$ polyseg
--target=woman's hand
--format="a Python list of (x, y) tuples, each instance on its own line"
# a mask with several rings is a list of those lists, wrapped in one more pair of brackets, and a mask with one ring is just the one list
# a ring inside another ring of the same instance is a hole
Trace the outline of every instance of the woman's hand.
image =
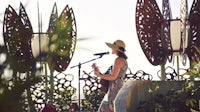
[(101, 75), (100, 74), (99, 68), (97, 67), (95, 63), (92, 65), (92, 67), (94, 70), (94, 74), (97, 76)]

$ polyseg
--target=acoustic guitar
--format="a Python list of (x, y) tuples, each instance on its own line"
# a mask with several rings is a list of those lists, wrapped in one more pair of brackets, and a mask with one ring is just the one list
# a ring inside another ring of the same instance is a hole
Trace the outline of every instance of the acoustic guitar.
[[(107, 93), (109, 86), (109, 81), (101, 78), (99, 82), (101, 85), (101, 90), (105, 93)], [(112, 66), (108, 67), (110, 68), (103, 74), (110, 74), (112, 69)], [(95, 63), (92, 65), (93, 69), (98, 69), (98, 68)]]

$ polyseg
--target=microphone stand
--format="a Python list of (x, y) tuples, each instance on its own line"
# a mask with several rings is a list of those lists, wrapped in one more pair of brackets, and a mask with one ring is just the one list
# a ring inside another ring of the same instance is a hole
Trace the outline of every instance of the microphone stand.
[(81, 71), (81, 66), (84, 64), (88, 63), (92, 61), (94, 61), (100, 58), (102, 58), (103, 55), (100, 55), (99, 57), (92, 59), (82, 63), (78, 62), (80, 63), (77, 65), (75, 65), (69, 68), (73, 68), (78, 67), (78, 80), (79, 78), (78, 83), (78, 95), (79, 93), (78, 98), (79, 102), (78, 100), (79, 106), (79, 112), (81, 110), (80, 105), (81, 107), (80, 102), (80, 80), (84, 80), (84, 79), (80, 77)]

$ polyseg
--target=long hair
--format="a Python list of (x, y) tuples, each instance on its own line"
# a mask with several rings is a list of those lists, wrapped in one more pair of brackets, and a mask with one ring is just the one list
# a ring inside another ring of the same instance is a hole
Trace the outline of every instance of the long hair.
[[(125, 55), (124, 51), (125, 52), (126, 51), (125, 48), (121, 47), (118, 47), (120, 51), (119, 50), (117, 54), (120, 58), (121, 57), (125, 59), (129, 58)], [(123, 52), (120, 52), (121, 51)]]
[(120, 57), (124, 58), (125, 59), (129, 58), (123, 53), (118, 51), (117, 55)]

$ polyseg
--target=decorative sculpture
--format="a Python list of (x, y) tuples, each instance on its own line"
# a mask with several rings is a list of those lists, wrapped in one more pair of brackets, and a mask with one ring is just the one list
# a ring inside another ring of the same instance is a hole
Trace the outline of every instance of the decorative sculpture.
[(20, 6), (19, 15), (17, 14), (13, 8), (9, 5), (5, 12), (3, 24), (3, 35), (5, 44), (7, 48), (8, 53), (8, 57), (10, 64), (11, 68), (21, 73), (23, 73), (31, 70), (35, 64), (36, 62), (32, 54), (31, 44), (31, 40), (33, 32), (32, 27), (30, 21), (22, 4), (20, 2)]
[(76, 40), (76, 24), (74, 14), (72, 8), (69, 8), (68, 5), (66, 6), (59, 17), (58, 17), (56, 4), (54, 4), (50, 19), (48, 31), (47, 32), (49, 36), (50, 40), (50, 46), (49, 44), (50, 50), (49, 52), (50, 54), (48, 58), (51, 58), (49, 62), (50, 67), (51, 66), (54, 66), (56, 71), (61, 72), (65, 70), (68, 66), (72, 58), (73, 54), (75, 50)]
[[(44, 74), (41, 73), (42, 82), (35, 85), (27, 89), (27, 93), (24, 93), (21, 103), (24, 103), (24, 108), (23, 106), (24, 111), (30, 110), (31, 111), (38, 111), (42, 108), (42, 104), (43, 104), (48, 100), (46, 99), (57, 101), (56, 106), (60, 111), (67, 110), (68, 106), (71, 102), (69, 101), (74, 93), (76, 89), (71, 85), (73, 79), (73, 75), (66, 74), (62, 73), (68, 66), (73, 56), (75, 50), (76, 42), (76, 26), (75, 17), (72, 8), (69, 8), (68, 5), (64, 8), (60, 16), (58, 17), (56, 4), (55, 3), (50, 17), (49, 28), (45, 33), (49, 39), (49, 50), (45, 58), (46, 64), (44, 61), (44, 67), (45, 71), (47, 71), (47, 63), (49, 66), (50, 70), (50, 75), (45, 72)], [(19, 14), (17, 14), (13, 8), (9, 5), (5, 12), (3, 24), (3, 35), (6, 48), (8, 56), (7, 57), (9, 61), (10, 67), (14, 71), (18, 74), (15, 78), (21, 80), (20, 77), (21, 73), (25, 74), (26, 77), (22, 80), (28, 81), (33, 81), (29, 79), (33, 73), (34, 77), (35, 75), (32, 71), (30, 75), (29, 72), (36, 69), (36, 62), (38, 61), (33, 55), (32, 50), (31, 41), (34, 37), (33, 29), (32, 28), (31, 23), (25, 10), (23, 5), (20, 2)], [(41, 22), (39, 25), (39, 33), (35, 33), (39, 35), (39, 41), (40, 39), (40, 34), (45, 34), (41, 32)], [(59, 72), (55, 76), (55, 71)], [(43, 63), (40, 63), (42, 67)], [(68, 100), (68, 102), (65, 101)]]
[(181, 23), (180, 28), (181, 32), (180, 33), (181, 37), (177, 37), (180, 41), (180, 45), (178, 45), (179, 49), (174, 49), (172, 43), (173, 42), (170, 33), (170, 21), (174, 21), (171, 18), (171, 11), (170, 7), (169, 0), (163, 0), (163, 13), (162, 15), (157, 4), (155, 0), (139, 0), (137, 1), (136, 10), (136, 25), (137, 33), (139, 41), (144, 53), (149, 61), (152, 65), (161, 65), (166, 63), (167, 57), (170, 62), (174, 54), (174, 52), (179, 52), (179, 54), (183, 57), (182, 60), (184, 65), (186, 60), (186, 54), (189, 58), (190, 62), (196, 61), (197, 56), (198, 58), (198, 54), (196, 51), (194, 47), (195, 46), (199, 48), (200, 47), (199, 30), (200, 9), (197, 7), (200, 7), (200, 1), (198, 0), (194, 0), (191, 9), (188, 19), (187, 10), (187, 1), (183, 0), (181, 0), (181, 7), (180, 11), (181, 15), (180, 21)]

